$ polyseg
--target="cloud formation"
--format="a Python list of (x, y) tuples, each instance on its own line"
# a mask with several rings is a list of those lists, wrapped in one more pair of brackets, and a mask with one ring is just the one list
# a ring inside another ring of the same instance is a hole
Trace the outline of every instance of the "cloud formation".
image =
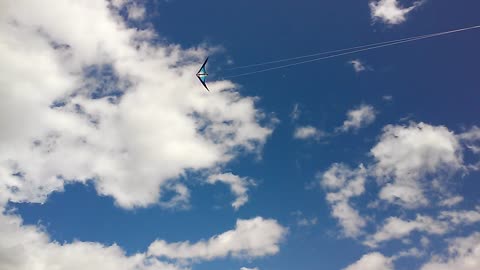
[(416, 231), (426, 232), (430, 234), (436, 234), (440, 235), (446, 233), (448, 230), (448, 223), (443, 222), (435, 220), (430, 217), (419, 215), (417, 215), (416, 219), (411, 221), (406, 221), (396, 217), (387, 218), (381, 229), (373, 235), (368, 237), (367, 241), (365, 241), (366, 246), (375, 247), (380, 243), (394, 239), (399, 239), (409, 235), (411, 232)]
[[(1, 72), (4, 79), (0, 82), (0, 176), (0, 202), (43, 202), (50, 193), (63, 190), (65, 183), (92, 181), (99, 194), (113, 197), (117, 205), (125, 208), (144, 207), (161, 202), (165, 190), (180, 190), (176, 179), (187, 170), (199, 171), (227, 163), (241, 152), (258, 151), (273, 131), (264, 113), (255, 108), (254, 98), (243, 97), (234, 90), (234, 85), (227, 81), (211, 82), (213, 93), (205, 94), (192, 76), (207, 53), (208, 48), (183, 49), (174, 44), (160, 44), (155, 42), (156, 34), (150, 29), (139, 30), (128, 27), (119, 13), (125, 3), (121, 1), (53, 1), (54, 10), (40, 2), (21, 1), (5, 1), (0, 18)], [(173, 205), (167, 202), (160, 205)]]
[[(186, 181), (179, 178), (186, 172), (208, 170), (226, 164), (241, 153), (257, 153), (273, 130), (270, 119), (255, 106), (255, 98), (241, 96), (230, 81), (211, 82), (212, 93), (206, 94), (193, 76), (203, 58), (213, 50), (203, 47), (183, 48), (175, 44), (157, 43), (158, 35), (151, 29), (131, 29), (120, 14), (126, 14), (132, 19), (142, 19), (142, 7), (133, 10), (130, 1), (88, 1), (62, 0), (45, 3), (19, 0), (2, 2), (0, 10), (0, 73), (0, 197), (0, 268), (8, 270), (52, 269), (179, 270), (188, 267), (175, 261), (164, 262), (154, 255), (140, 252), (129, 256), (120, 246), (89, 242), (56, 243), (37, 226), (24, 225), (19, 216), (3, 212), (8, 202), (43, 203), (52, 192), (62, 191), (65, 185), (74, 182), (93, 183), (98, 194), (112, 197), (118, 206), (126, 209), (155, 205), (174, 207), (188, 204), (190, 194)], [(278, 244), (287, 231), (274, 220), (259, 218), (239, 220), (236, 229), (219, 235), (210, 242), (206, 252), (214, 257), (222, 256), (215, 248), (224, 248), (225, 240), (235, 237), (228, 245), (227, 253), (236, 256), (259, 257), (274, 254), (279, 250)], [(238, 207), (246, 201), (243, 178), (230, 181), (220, 175), (217, 180), (229, 183), (234, 193), (239, 196), (233, 206)], [(174, 193), (167, 201), (164, 197), (165, 193)]]
[(442, 172), (454, 172), (463, 168), (462, 149), (460, 143), (456, 135), (445, 127), (441, 126), (433, 126), (423, 123), (412, 123), (408, 126), (397, 126), (389, 125), (385, 127), (379, 141), (371, 150), (371, 154), (375, 160), (375, 164), (373, 169), (373, 173), (382, 186), (379, 196), (383, 200), (409, 208), (415, 208), (427, 204), (428, 200), (425, 194), (425, 188), (432, 187), (432, 181), (425, 181), (424, 178), (428, 175), (437, 175)]
[(256, 185), (254, 181), (247, 178), (243, 178), (238, 176), (231, 173), (224, 173), (222, 174), (217, 174), (209, 176), (208, 183), (213, 184), (220, 182), (229, 185), (232, 192), (236, 197), (235, 201), (232, 203), (232, 207), (237, 210), (248, 201), (248, 186)]
[(301, 140), (314, 139), (318, 140), (319, 139), (324, 136), (325, 136), (325, 133), (312, 126), (302, 126), (296, 128), (294, 134), (294, 138), (297, 139)]
[(473, 270), (480, 269), (480, 232), (476, 232), (466, 237), (461, 237), (451, 240), (448, 249), (448, 256), (437, 256), (433, 257), (430, 261), (421, 267), (421, 270), (446, 270), (450, 269), (461, 270)]
[(474, 210), (445, 211), (441, 211), (437, 218), (433, 218), (425, 215), (417, 215), (415, 219), (409, 221), (396, 217), (388, 217), (381, 228), (374, 234), (368, 237), (364, 244), (371, 247), (375, 247), (380, 243), (391, 240), (405, 238), (413, 232), (416, 231), (428, 234), (439, 235), (443, 235), (455, 229), (460, 226), (465, 226), (474, 224), (480, 222), (480, 207), (478, 207)]
[(344, 270), (363, 270), (367, 269), (372, 270), (392, 270), (394, 269), (393, 264), (393, 260), (390, 258), (386, 257), (382, 254), (378, 252), (372, 252), (374, 253), (369, 253), (361, 257), (358, 261), (343, 269)]
[(418, 1), (414, 3), (411, 7), (405, 8), (401, 6), (398, 0), (372, 0), (369, 4), (371, 11), (371, 15), (374, 20), (380, 20), (387, 24), (393, 25), (400, 24), (406, 21), (406, 16), (412, 11), (419, 6), (423, 4), (423, 1)]
[(326, 196), (327, 201), (330, 205), (332, 210), (331, 212), (332, 216), (336, 218), (342, 227), (345, 236), (350, 237), (358, 237), (362, 232), (362, 228), (366, 225), (366, 221), (363, 217), (359, 215), (358, 211), (354, 209), (349, 201), (352, 197), (356, 197), (364, 193), (365, 189), (365, 184), (367, 173), (366, 169), (361, 165), (356, 169), (352, 169), (345, 165), (335, 163), (328, 170), (323, 173), (318, 174), (317, 177), (320, 181), (321, 186), (328, 192)]
[(106, 246), (99, 243), (74, 241), (70, 243), (60, 243), (50, 240), (47, 234), (35, 226), (23, 225), (21, 220), (18, 216), (6, 214), (0, 214), (0, 251), (0, 269), (5, 270), (33, 270), (56, 269), (83, 270), (81, 269), (103, 270), (187, 270), (177, 264), (162, 262), (155, 258), (142, 253), (133, 254), (129, 256), (117, 245)]
[(208, 240), (204, 240), (194, 243), (187, 242), (168, 243), (162, 240), (157, 240), (150, 245), (148, 252), (151, 255), (172, 259), (211, 260), (217, 258), (223, 258), (228, 256), (253, 258), (276, 254), (279, 250), (279, 245), (287, 233), (287, 229), (278, 224), (275, 220), (257, 217), (249, 220), (238, 220), (234, 229), (212, 237)]
[(453, 196), (445, 199), (439, 202), (439, 205), (442, 206), (451, 207), (456, 205), (460, 203), (464, 200), (463, 196), (462, 196), (456, 195), (458, 196)]
[(341, 127), (337, 128), (337, 131), (343, 132), (347, 132), (351, 130), (355, 131), (368, 125), (374, 122), (376, 117), (376, 112), (372, 106), (363, 104), (358, 107), (347, 112), (347, 118)]

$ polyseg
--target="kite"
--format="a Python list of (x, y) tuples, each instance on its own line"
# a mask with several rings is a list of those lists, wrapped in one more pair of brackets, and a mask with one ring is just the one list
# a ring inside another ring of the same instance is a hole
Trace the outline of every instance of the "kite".
[(208, 92), (209, 90), (206, 84), (206, 78), (208, 74), (206, 71), (205, 66), (208, 60), (208, 56), (205, 61), (196, 75), (200, 81), (206, 89)]

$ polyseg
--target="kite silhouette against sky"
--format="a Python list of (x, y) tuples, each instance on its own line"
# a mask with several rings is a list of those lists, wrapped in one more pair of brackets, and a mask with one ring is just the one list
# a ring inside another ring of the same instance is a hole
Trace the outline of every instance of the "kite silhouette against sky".
[(208, 74), (205, 67), (208, 60), (208, 57), (207, 57), (200, 69), (197, 73), (196, 75), (200, 81), (206, 89), (208, 92), (209, 90), (206, 84), (206, 78), (208, 75)]

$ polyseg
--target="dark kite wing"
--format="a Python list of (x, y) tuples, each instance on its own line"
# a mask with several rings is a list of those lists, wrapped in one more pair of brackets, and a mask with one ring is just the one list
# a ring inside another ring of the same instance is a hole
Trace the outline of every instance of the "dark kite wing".
[(209, 90), (206, 84), (206, 78), (208, 75), (208, 74), (205, 67), (208, 60), (208, 56), (205, 61), (196, 75), (197, 77), (206, 89), (208, 92)]

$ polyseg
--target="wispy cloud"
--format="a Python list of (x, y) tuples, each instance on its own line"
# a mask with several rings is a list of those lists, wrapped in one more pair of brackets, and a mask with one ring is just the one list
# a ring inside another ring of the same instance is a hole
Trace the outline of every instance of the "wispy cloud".
[(232, 203), (232, 207), (237, 210), (246, 203), (248, 202), (248, 194), (247, 194), (249, 186), (255, 186), (255, 182), (252, 180), (244, 177), (240, 177), (231, 173), (225, 173), (212, 175), (207, 179), (208, 183), (213, 184), (220, 182), (229, 185), (232, 192), (236, 197), (235, 201)]
[(461, 196), (457, 195), (457, 196), (450, 197), (443, 200), (439, 202), (439, 205), (442, 206), (451, 207), (460, 203), (464, 200), (463, 196)]
[(372, 106), (363, 104), (358, 107), (347, 112), (347, 120), (345, 120), (342, 126), (336, 129), (337, 132), (346, 132), (352, 130), (357, 130), (366, 126), (374, 122), (376, 118), (377, 113)]
[(383, 97), (382, 95), (382, 99), (385, 101), (388, 101), (389, 102), (393, 100), (393, 96), (391, 95), (384, 95)]
[(326, 134), (326, 133), (312, 126), (303, 126), (295, 128), (294, 135), (293, 135), (295, 139), (303, 140), (312, 139), (317, 140), (327, 135)]
[(431, 260), (425, 264), (419, 269), (424, 270), (447, 270), (451, 269), (460, 270), (471, 270), (480, 268), (480, 232), (475, 232), (468, 236), (456, 238), (449, 240), (449, 246), (447, 250), (448, 254), (433, 256)]

